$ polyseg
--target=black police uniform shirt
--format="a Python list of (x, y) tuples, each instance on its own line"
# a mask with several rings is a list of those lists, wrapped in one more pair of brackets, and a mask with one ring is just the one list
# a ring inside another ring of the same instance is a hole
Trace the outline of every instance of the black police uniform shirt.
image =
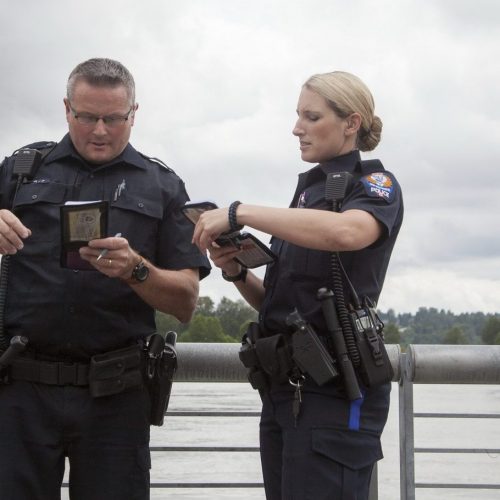
[[(105, 200), (109, 202), (108, 237), (120, 232), (137, 252), (161, 268), (173, 270), (199, 267), (201, 279), (209, 273), (210, 266), (207, 260), (191, 242), (193, 226), (181, 213), (180, 208), (189, 199), (182, 180), (169, 168), (140, 154), (129, 144), (119, 156), (107, 164), (92, 167), (76, 152), (68, 134), (45, 156), (32, 181), (21, 184), (13, 200), (15, 180), (12, 175), (13, 157), (5, 159), (0, 174), (0, 192), (2, 208), (12, 209), (33, 235), (24, 240), (24, 248), (9, 258), (8, 284), (4, 320), (6, 332), (11, 336), (23, 334), (28, 337), (31, 348), (50, 357), (77, 360), (124, 346), (155, 331), (155, 311), (147, 304), (122, 280), (110, 278), (95, 270), (84, 271), (62, 268), (60, 263), (61, 241), (60, 207), (68, 201), (90, 201)], [(41, 147), (41, 142), (30, 147)]]
[[(375, 217), (383, 227), (382, 235), (374, 244), (362, 250), (340, 253), (340, 259), (359, 297), (368, 297), (376, 304), (382, 288), (389, 261), (403, 218), (403, 204), (400, 186), (392, 173), (385, 171), (377, 160), (380, 171), (375, 173), (369, 162), (361, 162), (360, 153), (356, 150), (315, 167), (299, 176), (299, 183), (290, 207), (332, 210), (325, 198), (326, 174), (347, 171), (354, 176), (354, 184), (342, 203), (341, 211), (356, 209), (366, 211)], [(294, 308), (319, 332), (326, 332), (326, 327), (317, 293), (320, 287), (331, 288), (331, 252), (307, 249), (272, 237), (271, 248), (278, 256), (277, 261), (268, 266), (264, 280), (265, 296), (259, 317), (260, 326), (270, 334), (287, 331), (286, 318)], [(344, 295), (348, 305), (349, 291), (344, 279)]]

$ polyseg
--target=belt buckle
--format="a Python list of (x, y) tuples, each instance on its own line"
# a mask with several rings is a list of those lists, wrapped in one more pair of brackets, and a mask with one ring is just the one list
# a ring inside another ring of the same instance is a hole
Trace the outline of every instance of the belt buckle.
[(57, 362), (57, 376), (59, 385), (76, 385), (77, 377), (77, 364), (70, 362)]

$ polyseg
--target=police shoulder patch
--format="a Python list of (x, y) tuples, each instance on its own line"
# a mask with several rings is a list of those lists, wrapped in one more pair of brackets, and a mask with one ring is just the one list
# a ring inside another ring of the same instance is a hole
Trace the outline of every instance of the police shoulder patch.
[(361, 180), (366, 192), (369, 196), (377, 198), (378, 197), (383, 199), (389, 203), (394, 198), (395, 190), (394, 182), (390, 174), (386, 172), (375, 172), (362, 177)]

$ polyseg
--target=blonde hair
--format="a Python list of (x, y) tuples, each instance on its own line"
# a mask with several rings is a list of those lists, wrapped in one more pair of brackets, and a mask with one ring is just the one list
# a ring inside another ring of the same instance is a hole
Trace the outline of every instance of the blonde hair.
[(357, 147), (362, 151), (371, 151), (377, 146), (381, 138), (382, 122), (380, 118), (374, 114), (374, 102), (373, 97), (367, 86), (356, 76), (346, 72), (337, 71), (328, 73), (312, 75), (303, 86), (324, 97), (333, 111), (341, 118), (346, 118), (353, 113), (358, 113), (361, 117), (361, 124), (357, 138)]

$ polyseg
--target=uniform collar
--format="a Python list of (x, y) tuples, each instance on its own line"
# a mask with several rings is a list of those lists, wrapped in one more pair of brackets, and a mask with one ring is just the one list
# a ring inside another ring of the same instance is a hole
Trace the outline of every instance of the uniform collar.
[(91, 166), (95, 170), (108, 167), (117, 164), (125, 163), (145, 170), (147, 167), (143, 158), (129, 143), (120, 155), (108, 163), (100, 165), (92, 165), (85, 161), (75, 149), (68, 132), (51, 152), (47, 156), (44, 163), (48, 163), (69, 157), (74, 158), (87, 166)]
[(351, 172), (355, 170), (361, 160), (360, 153), (357, 149), (348, 153), (341, 155), (321, 164), (317, 166), (326, 174), (334, 172), (347, 171)]
[(350, 152), (323, 163), (317, 165), (311, 169), (300, 174), (298, 184), (290, 206), (295, 208), (301, 192), (307, 187), (317, 182), (324, 181), (328, 173), (346, 171), (352, 172), (359, 168), (361, 158), (358, 150), (354, 150)]
[(321, 180), (329, 173), (345, 171), (352, 172), (359, 168), (361, 159), (359, 150), (353, 150), (351, 152), (341, 155), (330, 160), (317, 165), (311, 169), (303, 173), (299, 174), (299, 179), (303, 185), (310, 185), (316, 181)]

